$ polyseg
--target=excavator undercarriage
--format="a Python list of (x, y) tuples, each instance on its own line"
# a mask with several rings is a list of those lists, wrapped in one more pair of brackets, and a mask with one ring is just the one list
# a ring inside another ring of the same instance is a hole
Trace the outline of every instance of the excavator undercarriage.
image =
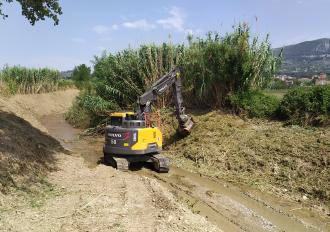
[(167, 173), (169, 170), (169, 166), (170, 162), (168, 158), (158, 153), (159, 154), (144, 155), (136, 157), (137, 156), (122, 156), (107, 154), (105, 154), (104, 158), (106, 163), (119, 170), (124, 171), (128, 171), (132, 163), (151, 163), (153, 167), (157, 172), (162, 173)]

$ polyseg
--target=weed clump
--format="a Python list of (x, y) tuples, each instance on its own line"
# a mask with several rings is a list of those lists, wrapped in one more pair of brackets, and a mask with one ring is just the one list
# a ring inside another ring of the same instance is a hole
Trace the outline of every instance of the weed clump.
[(266, 95), (259, 91), (248, 91), (244, 92), (240, 92), (231, 96), (230, 95), (230, 100), (231, 104), (236, 112), (240, 115), (246, 115), (250, 117), (264, 118), (268, 118), (274, 116), (280, 104), (280, 100), (274, 96)]
[(289, 91), (284, 97), (279, 108), (279, 116), (286, 120), (288, 124), (296, 124), (304, 126), (309, 126), (307, 125), (315, 126), (330, 125), (330, 86), (313, 86), (315, 87), (300, 88), (296, 88)]

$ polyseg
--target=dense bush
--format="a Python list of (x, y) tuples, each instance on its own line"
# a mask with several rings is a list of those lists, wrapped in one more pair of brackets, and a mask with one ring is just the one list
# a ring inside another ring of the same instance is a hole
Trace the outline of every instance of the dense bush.
[(288, 92), (284, 97), (281, 103), (279, 110), (279, 115), (285, 119), (292, 124), (296, 124), (305, 126), (310, 125), (326, 125), (330, 124), (330, 86), (316, 86), (312, 87), (302, 87), (293, 89)]
[(246, 114), (250, 117), (257, 117), (261, 118), (274, 116), (278, 109), (280, 102), (278, 98), (274, 96), (266, 95), (263, 93), (259, 91), (246, 91), (244, 92), (240, 92), (235, 94), (230, 97), (230, 101), (234, 109), (240, 114)]
[(90, 126), (95, 126), (107, 116), (107, 112), (114, 110), (119, 109), (119, 107), (115, 102), (111, 101), (106, 101), (99, 96), (93, 96), (90, 92), (86, 91), (82, 91), (73, 104), (73, 105), (66, 114), (66, 120), (71, 124), (75, 126), (75, 127), (86, 128)]
[[(167, 43), (160, 45), (143, 45), (136, 49), (129, 48), (115, 54), (104, 54), (99, 57), (95, 57), (94, 63), (93, 84), (94, 88), (87, 102), (94, 104), (79, 104), (90, 112), (99, 114), (101, 109), (95, 102), (112, 102), (104, 109), (109, 110), (120, 108), (134, 107), (138, 96), (142, 94), (157, 79), (179, 65), (183, 70), (182, 75), (184, 86), (183, 90), (185, 106), (208, 107), (213, 108), (222, 106), (228, 100), (228, 96), (237, 92), (264, 87), (273, 75), (280, 60), (272, 55), (268, 39), (262, 42), (258, 42), (257, 38), (251, 38), (248, 25), (240, 25), (231, 32), (222, 37), (218, 34), (209, 33), (206, 38), (193, 38), (189, 36), (189, 45), (174, 45)], [(171, 94), (166, 94), (159, 98), (156, 107), (160, 108), (171, 105)]]
[(79, 105), (79, 100), (76, 100), (70, 108), (65, 114), (65, 118), (69, 123), (75, 127), (80, 128), (87, 128), (91, 126), (91, 117), (92, 117), (91, 113), (87, 110), (83, 108)]

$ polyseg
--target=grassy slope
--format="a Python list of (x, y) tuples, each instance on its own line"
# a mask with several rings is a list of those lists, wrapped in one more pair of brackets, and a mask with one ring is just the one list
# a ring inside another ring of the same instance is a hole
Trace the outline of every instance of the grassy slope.
[[(166, 149), (168, 154), (176, 165), (214, 177), (224, 179), (229, 182), (248, 184), (256, 187), (261, 190), (270, 191), (278, 195), (283, 195), (300, 198), (305, 194), (310, 198), (329, 205), (330, 199), (330, 167), (330, 129), (311, 129), (283, 127), (281, 123), (258, 120), (243, 120), (237, 116), (227, 115), (216, 112), (211, 112), (205, 114), (193, 115), (197, 125), (189, 137), (172, 143), (174, 131), (172, 126), (167, 126), (166, 130), (168, 135), (166, 139), (167, 143)], [(172, 119), (166, 119), (168, 125), (172, 124)]]
[(274, 96), (281, 100), (288, 91), (288, 89), (281, 89), (277, 90), (264, 90), (263, 93), (267, 95)]

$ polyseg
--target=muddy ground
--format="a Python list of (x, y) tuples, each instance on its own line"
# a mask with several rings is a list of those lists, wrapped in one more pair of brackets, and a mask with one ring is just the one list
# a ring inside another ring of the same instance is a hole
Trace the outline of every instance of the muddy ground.
[[(35, 182), (27, 189), (11, 188), (6, 192), (2, 192), (0, 196), (0, 231), (7, 231), (326, 231), (330, 230), (329, 217), (312, 208), (305, 206), (303, 202), (277, 197), (246, 186), (237, 185), (217, 179), (211, 179), (201, 174), (195, 169), (195, 174), (173, 165), (169, 174), (157, 174), (147, 166), (138, 166), (128, 172), (120, 172), (99, 162), (102, 155), (102, 137), (80, 137), (80, 131), (67, 124), (63, 118), (63, 113), (68, 106), (59, 104), (57, 109), (52, 110), (49, 114), (38, 113), (48, 111), (39, 109), (39, 104), (30, 104), (26, 101), (24, 106), (20, 105), (20, 118), (29, 115), (24, 121), (12, 119), (14, 111), (6, 117), (7, 130), (3, 130), (2, 135), (13, 141), (19, 136), (33, 144), (37, 144), (43, 141), (40, 146), (55, 144), (50, 154), (53, 159), (50, 170), (36, 169), (44, 172), (43, 178)], [(0, 101), (2, 112), (9, 112), (7, 101)], [(65, 102), (71, 102), (75, 93), (66, 92)], [(17, 129), (22, 128), (19, 133), (13, 134), (9, 132), (11, 128)], [(179, 164), (182, 156), (178, 155), (179, 159), (173, 158), (173, 164)], [(29, 96), (36, 101), (43, 101), (42, 97)], [(29, 132), (34, 130), (38, 131), (40, 138)], [(38, 152), (32, 149), (25, 149), (33, 154)], [(5, 157), (4, 152), (0, 150), (1, 158)], [(23, 148), (15, 153), (23, 154)], [(39, 161), (35, 159), (35, 163), (39, 165)], [(33, 112), (32, 116), (27, 113)]]

